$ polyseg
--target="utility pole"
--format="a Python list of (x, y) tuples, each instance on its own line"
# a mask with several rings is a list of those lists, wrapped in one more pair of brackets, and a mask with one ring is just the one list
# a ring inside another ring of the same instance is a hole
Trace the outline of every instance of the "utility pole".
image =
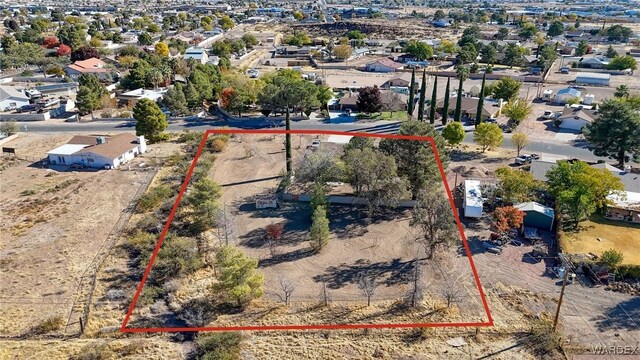
[(563, 282), (556, 312), (553, 327), (553, 331), (555, 332), (556, 330), (559, 318), (560, 311), (563, 300), (564, 293), (566, 285), (569, 272), (569, 271), (568, 267), (565, 267), (565, 273), (563, 278)]

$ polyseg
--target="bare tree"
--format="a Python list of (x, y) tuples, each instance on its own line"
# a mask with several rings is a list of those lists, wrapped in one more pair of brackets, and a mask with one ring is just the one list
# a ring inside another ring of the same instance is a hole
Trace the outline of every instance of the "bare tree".
[(322, 286), (320, 293), (320, 297), (323, 305), (326, 306), (328, 306), (331, 301), (331, 296), (326, 283), (323, 283)]
[(297, 165), (296, 174), (296, 179), (302, 183), (318, 182), (322, 183), (330, 181), (335, 181), (342, 177), (342, 170), (339, 164), (339, 159), (335, 150), (328, 150), (326, 151), (317, 151), (309, 153), (302, 158)]
[(216, 236), (219, 240), (220, 246), (225, 245), (229, 245), (230, 241), (234, 241), (236, 234), (236, 224), (235, 217), (228, 209), (226, 205), (223, 205), (216, 213)]
[(456, 229), (451, 207), (444, 195), (437, 191), (433, 190), (423, 190), (418, 195), (417, 202), (413, 212), (412, 226), (417, 226), (422, 230), (422, 235), (418, 241), (424, 246), (427, 258), (431, 258), (439, 247), (446, 249), (456, 242)]
[(461, 301), (463, 297), (463, 290), (456, 284), (452, 284), (448, 283), (442, 290), (442, 294), (445, 299), (447, 304), (447, 309), (454, 303)]
[(415, 308), (419, 306), (423, 299), (424, 294), (423, 283), (421, 279), (422, 275), (422, 269), (420, 261), (417, 257), (414, 262), (415, 263), (411, 281), (411, 287), (405, 295), (406, 300), (410, 306)]
[(295, 290), (295, 284), (290, 281), (289, 279), (285, 278), (279, 278), (278, 280), (281, 293), (277, 294), (277, 295), (286, 305), (290, 305), (290, 299), (292, 295)]
[(282, 237), (284, 232), (284, 223), (282, 222), (280, 223), (273, 223), (269, 225), (265, 228), (267, 244), (269, 248), (271, 256), (275, 256), (278, 253), (277, 248)]
[(358, 278), (357, 285), (359, 289), (363, 292), (367, 299), (367, 306), (370, 306), (372, 296), (373, 296), (379, 283), (378, 283), (376, 274), (368, 272), (367, 273), (361, 274)]
[(382, 97), (382, 111), (389, 111), (392, 117), (394, 112), (404, 110), (405, 108), (406, 102), (404, 102), (398, 93), (392, 91), (385, 93)]

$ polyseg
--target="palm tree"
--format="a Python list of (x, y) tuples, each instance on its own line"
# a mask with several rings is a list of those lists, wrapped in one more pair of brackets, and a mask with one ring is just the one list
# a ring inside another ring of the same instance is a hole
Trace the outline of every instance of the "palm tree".
[(457, 76), (459, 80), (458, 93), (457, 91), (456, 107), (454, 115), (454, 120), (460, 123), (461, 119), (461, 109), (462, 103), (461, 105), (462, 97), (463, 83), (469, 76), (469, 68), (463, 65), (459, 65), (456, 70)]

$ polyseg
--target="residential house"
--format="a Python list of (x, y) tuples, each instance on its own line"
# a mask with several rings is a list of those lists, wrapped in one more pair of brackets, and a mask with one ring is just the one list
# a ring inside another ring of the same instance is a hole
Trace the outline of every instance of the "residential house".
[(387, 73), (391, 72), (395, 72), (402, 68), (404, 65), (387, 58), (385, 58), (366, 64), (365, 69), (366, 71), (375, 72)]
[(95, 58), (89, 58), (89, 59), (77, 61), (65, 67), (65, 71), (68, 76), (74, 79), (76, 79), (83, 74), (93, 74), (97, 76), (101, 79), (105, 79), (109, 76), (111, 71), (107, 68), (106, 63), (99, 59)]
[(640, 223), (640, 193), (626, 191), (621, 194), (612, 194), (607, 197), (610, 203), (606, 207), (605, 217), (614, 220), (626, 221), (636, 223)]
[(124, 102), (135, 101), (133, 102), (143, 99), (148, 99), (156, 102), (159, 100), (163, 99), (168, 89), (164, 88), (153, 90), (141, 88), (122, 93), (118, 97), (119, 100)]
[(75, 136), (66, 144), (52, 150), (47, 153), (50, 164), (57, 165), (70, 165), (74, 164), (93, 168), (104, 169), (102, 168), (111, 169), (116, 168), (137, 156), (145, 152), (147, 148), (146, 142), (143, 136), (136, 136), (130, 133), (123, 133), (118, 135), (108, 136)]
[(68, 83), (57, 83), (38, 86), (35, 87), (35, 90), (39, 91), (42, 95), (46, 95), (60, 97), (60, 96), (69, 97), (75, 95), (78, 89), (79, 84), (75, 82), (70, 82)]
[(609, 86), (611, 75), (607, 73), (601, 73), (583, 72), (577, 74), (575, 82), (577, 84), (590, 85), (605, 86)]
[(557, 117), (556, 121), (560, 121), (559, 128), (580, 131), (587, 125), (591, 123), (596, 120), (599, 116), (596, 110), (587, 110), (579, 108), (569, 108), (564, 109), (562, 114)]
[[(399, 73), (399, 75), (392, 78), (383, 83), (380, 87), (383, 89), (388, 89), (392, 87), (407, 87), (407, 88), (411, 87), (411, 73), (407, 73), (403, 72), (404, 73)], [(417, 76), (420, 74), (416, 74), (415, 85), (416, 92), (419, 87), (420, 76)]]
[(591, 58), (586, 58), (581, 61), (580, 63), (580, 67), (586, 68), (601, 69), (605, 69), (609, 64), (609, 59), (608, 59), (604, 57), (589, 57)]
[(577, 98), (579, 99), (582, 95), (580, 91), (576, 89), (572, 88), (567, 88), (559, 90), (556, 94), (555, 101), (555, 102), (559, 104), (566, 104), (570, 99)]
[(21, 107), (30, 103), (29, 100), (30, 99), (28, 95), (14, 87), (6, 86), (0, 86), (0, 111), (8, 111), (17, 109)]
[(208, 61), (208, 55), (205, 49), (200, 47), (191, 47), (187, 49), (185, 53), (184, 58), (186, 60), (192, 59), (202, 64), (206, 64)]

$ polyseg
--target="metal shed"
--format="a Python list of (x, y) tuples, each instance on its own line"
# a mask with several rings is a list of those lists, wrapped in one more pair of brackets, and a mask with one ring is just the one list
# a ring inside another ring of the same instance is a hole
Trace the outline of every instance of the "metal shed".
[(523, 222), (525, 227), (532, 227), (547, 230), (551, 230), (553, 226), (555, 213), (553, 209), (545, 206), (536, 202), (526, 202), (524, 203), (516, 204), (515, 207), (525, 213), (524, 220)]
[(609, 86), (610, 80), (611, 75), (606, 73), (592, 73), (586, 72), (584, 73), (579, 73), (576, 77), (576, 81), (575, 79), (576, 84), (591, 85), (605, 86)]

